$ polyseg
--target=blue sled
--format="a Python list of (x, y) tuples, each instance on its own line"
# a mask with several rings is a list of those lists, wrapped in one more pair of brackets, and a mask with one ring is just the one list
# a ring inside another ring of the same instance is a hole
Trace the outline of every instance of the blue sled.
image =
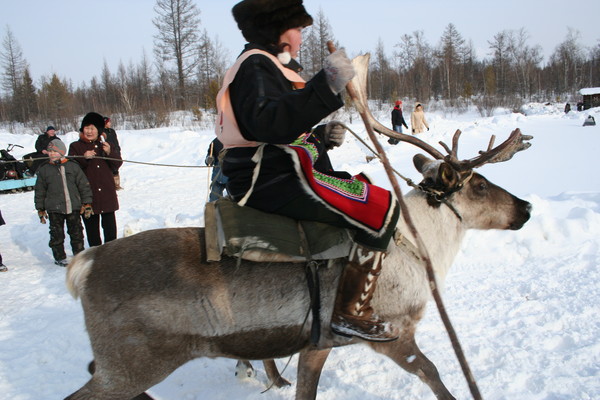
[(16, 179), (4, 180), (0, 181), (0, 191), (16, 190), (20, 189), (31, 190), (34, 188), (37, 178), (36, 176), (22, 179)]

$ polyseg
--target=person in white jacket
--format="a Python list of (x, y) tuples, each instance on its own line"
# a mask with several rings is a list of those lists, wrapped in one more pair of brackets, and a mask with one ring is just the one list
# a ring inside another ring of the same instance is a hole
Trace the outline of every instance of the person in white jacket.
[(415, 109), (411, 114), (411, 126), (413, 134), (418, 134), (424, 132), (425, 128), (429, 131), (429, 126), (425, 118), (423, 110), (423, 106), (418, 102)]

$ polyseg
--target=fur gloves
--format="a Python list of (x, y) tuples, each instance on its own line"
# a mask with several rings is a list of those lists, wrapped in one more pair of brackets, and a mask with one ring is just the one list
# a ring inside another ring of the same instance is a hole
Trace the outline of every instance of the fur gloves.
[(330, 150), (335, 147), (341, 146), (344, 142), (346, 129), (345, 125), (339, 121), (331, 121), (326, 124), (325, 129), (324, 141), (327, 150)]
[(333, 93), (337, 95), (342, 92), (346, 85), (354, 76), (355, 72), (351, 62), (347, 57), (344, 49), (340, 49), (326, 57), (324, 64), (324, 69), (326, 76), (327, 82)]

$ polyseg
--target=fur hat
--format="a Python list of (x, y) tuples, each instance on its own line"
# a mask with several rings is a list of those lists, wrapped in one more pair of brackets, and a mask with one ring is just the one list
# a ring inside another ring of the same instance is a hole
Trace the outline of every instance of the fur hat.
[(401, 100), (397, 100), (395, 103), (396, 106), (398, 106), (402, 105), (402, 101)]
[(44, 133), (46, 133), (51, 130), (56, 130), (54, 126), (48, 126), (45, 131)]
[(80, 132), (83, 132), (83, 128), (86, 126), (93, 125), (97, 128), (99, 136), (104, 130), (104, 125), (105, 127), (103, 116), (97, 113), (93, 112), (89, 112), (89, 113), (85, 115), (82, 121), (80, 128)]
[(250, 42), (265, 46), (270, 46), (277, 45), (281, 34), (289, 29), (297, 27), (304, 27), (312, 25), (313, 21), (312, 17), (306, 12), (301, 0), (244, 0), (233, 6), (232, 13), (234, 18), (245, 39)]
[(51, 140), (47, 147), (48, 152), (49, 151), (55, 151), (59, 153), (63, 156), (66, 154), (66, 147), (62, 140), (58, 139)]

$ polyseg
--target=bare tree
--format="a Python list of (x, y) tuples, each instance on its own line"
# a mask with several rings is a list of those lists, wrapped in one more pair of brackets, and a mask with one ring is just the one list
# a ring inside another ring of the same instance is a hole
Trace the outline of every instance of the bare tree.
[(303, 65), (304, 69), (303, 75), (307, 78), (311, 77), (323, 68), (323, 63), (328, 54), (327, 42), (330, 40), (335, 42), (334, 36), (332, 32), (331, 25), (321, 8), (313, 22), (313, 25), (305, 29), (303, 33), (304, 38), (298, 61)]
[(539, 46), (530, 47), (527, 43), (529, 36), (524, 27), (511, 35), (511, 44), (509, 48), (509, 53), (511, 57), (513, 65), (515, 69), (515, 73), (519, 94), (523, 97), (531, 97), (533, 88), (533, 82), (535, 78), (534, 71), (538, 67), (542, 60), (541, 47)]
[(9, 27), (7, 26), (6, 34), (3, 40), (2, 46), (3, 50), (0, 54), (0, 61), (2, 69), (2, 87), (10, 96), (14, 96), (22, 79), (24, 71), (27, 65), (22, 52), (21, 48)]
[(390, 66), (390, 62), (385, 52), (383, 42), (381, 38), (379, 38), (374, 55), (371, 61), (370, 73), (371, 91), (373, 97), (380, 101), (387, 101), (391, 100), (393, 92), (397, 92), (393, 86), (392, 77), (392, 70)]
[(175, 72), (177, 83), (177, 95), (176, 104), (179, 109), (185, 109), (187, 96), (186, 87), (188, 78), (195, 72), (198, 62), (198, 31), (200, 23), (200, 12), (192, 0), (157, 0), (154, 10), (159, 15), (152, 20), (158, 32), (154, 37), (155, 56), (165, 65), (169, 62), (175, 63)]
[(439, 62), (440, 71), (442, 75), (441, 83), (445, 93), (445, 97), (451, 100), (455, 99), (459, 92), (459, 74), (460, 62), (465, 51), (464, 46), (464, 40), (454, 25), (451, 22), (444, 31), (436, 55)]
[(557, 71), (557, 81), (559, 93), (574, 92), (581, 87), (583, 72), (583, 64), (585, 59), (583, 50), (579, 43), (581, 34), (578, 31), (568, 27), (568, 32), (564, 41), (557, 46), (550, 58), (549, 64)]
[(213, 41), (206, 30), (204, 30), (201, 37), (199, 47), (199, 55), (200, 55), (197, 73), (198, 89), (198, 102), (200, 106), (206, 109), (214, 108), (218, 89), (215, 91), (221, 85), (227, 66), (228, 62), (226, 61), (228, 54), (224, 49), (218, 38)]

